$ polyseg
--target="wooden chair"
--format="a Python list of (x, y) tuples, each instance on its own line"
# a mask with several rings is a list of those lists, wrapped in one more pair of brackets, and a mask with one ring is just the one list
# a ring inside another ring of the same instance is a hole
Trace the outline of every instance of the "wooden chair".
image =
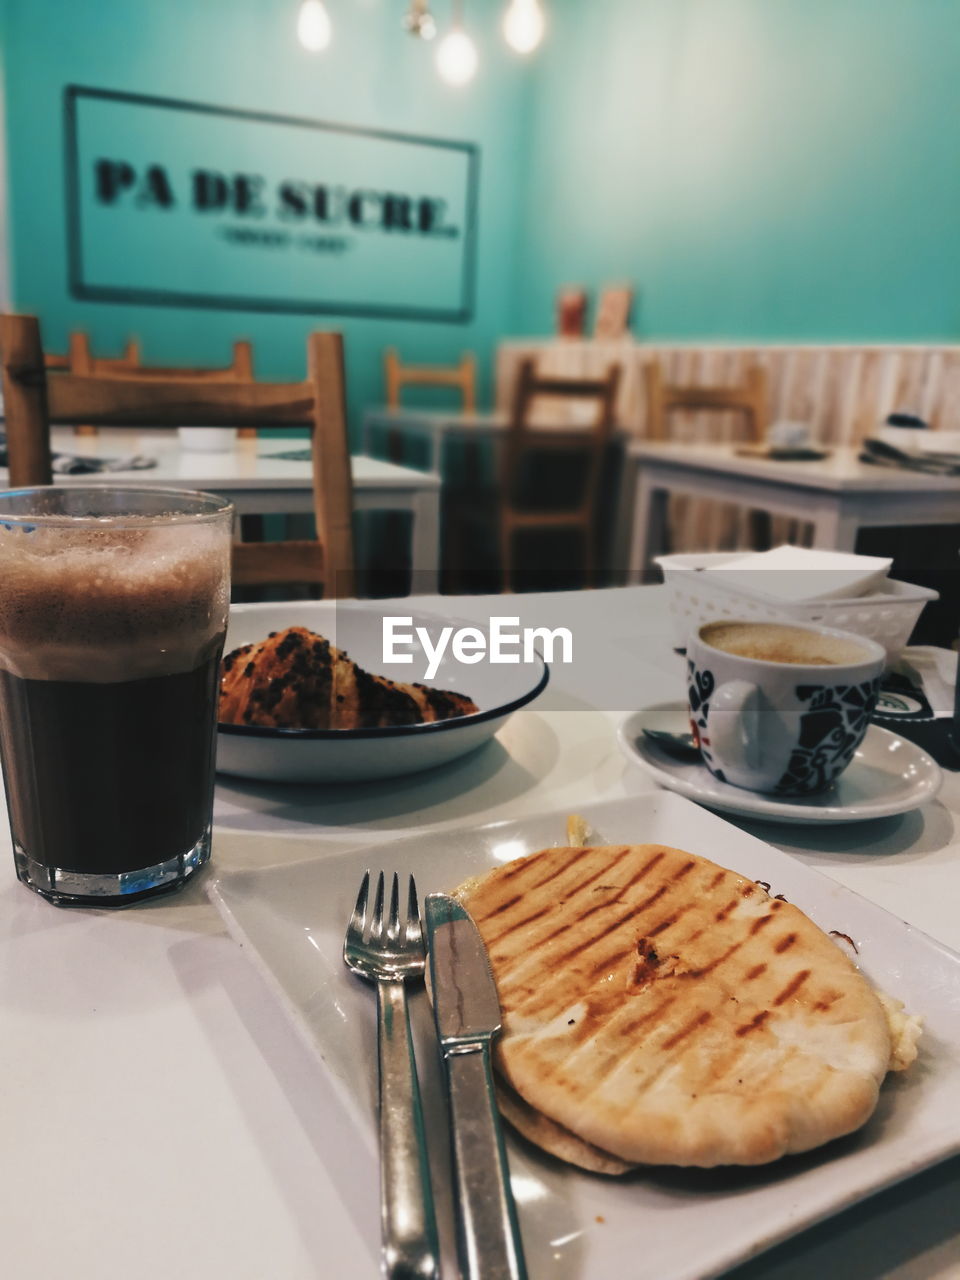
[[(93, 358), (90, 352), (88, 335), (81, 331), (75, 331), (70, 334), (67, 354), (44, 352), (44, 362), (47, 370), (60, 370), (93, 373)], [(136, 339), (128, 339), (121, 356), (100, 358), (97, 362), (96, 373), (112, 373), (120, 370), (136, 368), (140, 363), (140, 355), (139, 344)], [(85, 363), (91, 367), (84, 368)]]
[(669, 414), (678, 410), (713, 410), (738, 412), (745, 416), (749, 441), (761, 444), (767, 425), (767, 379), (761, 366), (750, 366), (747, 370), (742, 384), (734, 387), (673, 385), (665, 382), (660, 361), (652, 360), (644, 365), (648, 420), (647, 437), (652, 440), (666, 440)]
[[(602, 471), (614, 425), (616, 399), (621, 373), (620, 364), (612, 364), (603, 378), (569, 378), (537, 374), (533, 359), (522, 362), (514, 391), (511, 418), (501, 450), (500, 479), (499, 538), (503, 589), (512, 590), (515, 568), (515, 538), (523, 531), (549, 532), (574, 531), (582, 536), (584, 548), (584, 580), (591, 585), (597, 570), (597, 517)], [(538, 502), (536, 492), (526, 501), (524, 468), (530, 463), (539, 471), (551, 455), (576, 460), (580, 492), (574, 506), (557, 508)], [(532, 424), (535, 402), (541, 397), (582, 402), (591, 412), (592, 421), (583, 426), (544, 426)]]
[(352, 493), (347, 438), (342, 337), (335, 333), (315, 333), (307, 339), (307, 380), (295, 384), (191, 379), (87, 376), (65, 371), (47, 375), (38, 322), (33, 316), (0, 315), (0, 341), (10, 486), (17, 487), (51, 483), (50, 425), (84, 421), (99, 426), (165, 427), (173, 425), (279, 427), (302, 424), (312, 429), (314, 500), (317, 540), (234, 544), (233, 579), (235, 585), (322, 584), (327, 595), (353, 595)]
[[(129, 339), (123, 353), (118, 357), (101, 357), (93, 355), (88, 334), (82, 331), (74, 331), (70, 336), (67, 356), (45, 355), (46, 368), (56, 370), (64, 369), (81, 376), (87, 376), (208, 383), (235, 382), (252, 382), (254, 378), (252, 344), (245, 339), (233, 342), (231, 363), (221, 367), (183, 367), (143, 365), (137, 339)], [(96, 434), (97, 428), (90, 423), (76, 426), (76, 433), (81, 435)], [(256, 436), (256, 428), (241, 428), (239, 434), (243, 436)]]
[(409, 386), (428, 386), (452, 388), (460, 393), (462, 410), (469, 413), (476, 412), (476, 357), (471, 353), (464, 353), (458, 365), (449, 367), (441, 366), (402, 365), (394, 348), (386, 350), (384, 360), (387, 407), (392, 410), (399, 409), (403, 387)]
[[(768, 391), (765, 371), (758, 364), (747, 367), (742, 384), (733, 387), (666, 384), (660, 363), (656, 360), (645, 363), (644, 370), (648, 418), (648, 439), (667, 440), (669, 415), (676, 411), (707, 411), (734, 412), (743, 416), (747, 440), (756, 445), (763, 443), (768, 423)], [(749, 513), (748, 534), (752, 548), (762, 550), (771, 546), (771, 521), (768, 512), (753, 511)]]

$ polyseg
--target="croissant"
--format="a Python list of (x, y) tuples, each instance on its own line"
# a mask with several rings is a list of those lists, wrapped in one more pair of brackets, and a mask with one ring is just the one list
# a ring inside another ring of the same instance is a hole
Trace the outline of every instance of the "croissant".
[(479, 708), (466, 696), (417, 684), (400, 683), (367, 672), (323, 637), (299, 626), (270, 634), (265, 640), (238, 648), (223, 657), (219, 705), (220, 723), (300, 729), (345, 729), (394, 726), (445, 720), (475, 713)]

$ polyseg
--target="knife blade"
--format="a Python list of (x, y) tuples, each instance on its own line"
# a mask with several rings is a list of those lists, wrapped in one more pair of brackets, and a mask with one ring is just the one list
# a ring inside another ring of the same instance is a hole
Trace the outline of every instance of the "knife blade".
[(458, 901), (444, 894), (429, 894), (425, 904), (431, 986), (435, 1020), (447, 1085), (458, 1214), (458, 1247), (462, 1272), (471, 1280), (526, 1280), (527, 1273), (496, 1102), (491, 1065), (491, 1043), (501, 1026), (499, 1001), (484, 943), (474, 921)]

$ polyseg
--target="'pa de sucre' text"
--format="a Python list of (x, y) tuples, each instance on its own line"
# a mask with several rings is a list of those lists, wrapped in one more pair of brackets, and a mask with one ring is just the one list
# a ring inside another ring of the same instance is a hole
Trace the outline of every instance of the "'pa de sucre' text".
[(226, 174), (212, 169), (194, 169), (178, 183), (163, 165), (151, 164), (138, 168), (124, 160), (98, 159), (94, 167), (94, 185), (97, 201), (102, 205), (148, 209), (171, 209), (185, 205), (199, 214), (226, 214), (248, 219), (273, 218), (292, 224), (319, 224), (325, 227), (350, 227), (361, 230), (378, 230), (434, 237), (457, 238), (460, 230), (446, 221), (448, 202), (441, 198), (291, 179), (271, 185), (262, 175), (243, 173)]

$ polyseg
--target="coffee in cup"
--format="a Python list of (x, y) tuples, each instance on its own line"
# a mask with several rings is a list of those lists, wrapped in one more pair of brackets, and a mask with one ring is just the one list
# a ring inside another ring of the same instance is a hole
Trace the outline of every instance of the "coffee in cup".
[(772, 622), (736, 622), (720, 621), (702, 628), (700, 634), (706, 644), (732, 655), (764, 661), (800, 665), (843, 666), (865, 660), (869, 653), (858, 640), (834, 633), (813, 631), (802, 627)]
[(876, 702), (887, 654), (874, 640), (829, 628), (765, 621), (718, 620), (701, 626), (687, 649), (688, 686), (691, 726), (705, 764), (718, 779), (749, 790), (785, 795), (811, 794), (827, 788), (851, 762), (865, 734)]

